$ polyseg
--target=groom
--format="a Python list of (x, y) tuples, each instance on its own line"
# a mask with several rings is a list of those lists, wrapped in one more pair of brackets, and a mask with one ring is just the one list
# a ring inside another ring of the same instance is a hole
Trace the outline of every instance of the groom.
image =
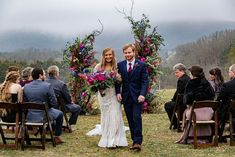
[(143, 138), (142, 133), (142, 121), (141, 114), (142, 106), (146, 96), (148, 87), (148, 75), (147, 71), (146, 64), (136, 59), (135, 58), (135, 49), (134, 45), (130, 44), (126, 44), (123, 48), (124, 57), (127, 59), (118, 63), (118, 71), (122, 78), (122, 84), (117, 84), (116, 87), (116, 92), (118, 101), (123, 103), (126, 115), (129, 125), (131, 133), (131, 137), (133, 141), (132, 147), (129, 149), (133, 150), (137, 150), (140, 151)]

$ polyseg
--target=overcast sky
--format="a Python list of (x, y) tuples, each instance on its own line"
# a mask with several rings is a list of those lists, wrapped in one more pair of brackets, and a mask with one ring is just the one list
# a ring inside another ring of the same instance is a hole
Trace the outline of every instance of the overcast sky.
[[(60, 35), (70, 35), (82, 33), (89, 33), (93, 30), (101, 27), (97, 20), (100, 19), (104, 26), (104, 31), (120, 31), (131, 27), (125, 19), (124, 19), (122, 14), (118, 13), (115, 7), (121, 10), (124, 8), (129, 15), (131, 4), (131, 0), (0, 0), (0, 32), (17, 31), (21, 30), (28, 31), (37, 31), (53, 33)], [(235, 0), (134, 0), (133, 17), (138, 20), (143, 12), (144, 13), (149, 16), (151, 23), (159, 24), (163, 22), (180, 21), (235, 21)]]

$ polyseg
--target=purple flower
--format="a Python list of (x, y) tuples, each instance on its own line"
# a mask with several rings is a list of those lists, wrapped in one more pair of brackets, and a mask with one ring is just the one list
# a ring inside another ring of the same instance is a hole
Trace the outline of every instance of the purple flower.
[(80, 45), (80, 49), (83, 49), (85, 47), (84, 44), (81, 43)]

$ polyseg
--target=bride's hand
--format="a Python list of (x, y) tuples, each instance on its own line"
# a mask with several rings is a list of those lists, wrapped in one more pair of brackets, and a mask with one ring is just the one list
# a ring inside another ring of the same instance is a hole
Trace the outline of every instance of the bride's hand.
[(116, 73), (116, 79), (121, 82), (122, 80), (122, 78), (120, 74), (118, 73)]

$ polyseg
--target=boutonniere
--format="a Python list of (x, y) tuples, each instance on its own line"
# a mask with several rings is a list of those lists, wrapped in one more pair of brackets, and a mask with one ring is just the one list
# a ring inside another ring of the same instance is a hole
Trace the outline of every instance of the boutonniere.
[(134, 68), (138, 67), (139, 66), (140, 66), (137, 61), (134, 65)]

